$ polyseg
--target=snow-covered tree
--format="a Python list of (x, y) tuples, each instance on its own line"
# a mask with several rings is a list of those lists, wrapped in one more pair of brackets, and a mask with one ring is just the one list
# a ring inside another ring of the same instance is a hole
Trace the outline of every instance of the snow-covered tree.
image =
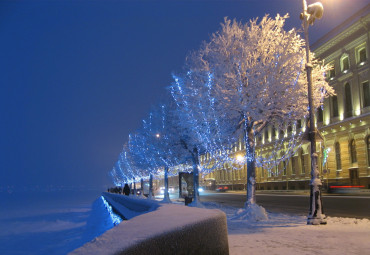
[[(177, 107), (176, 107), (172, 118), (172, 122), (171, 126), (173, 131), (169, 133), (176, 136), (170, 140), (173, 142), (172, 146), (177, 154), (181, 161), (185, 162), (190, 159), (191, 164), (193, 165), (194, 188), (194, 204), (197, 204), (199, 199), (199, 175), (201, 170), (204, 175), (223, 163), (220, 159), (225, 154), (231, 144), (227, 137), (223, 136), (220, 132), (219, 126), (222, 121), (214, 110), (214, 97), (213, 78), (211, 73), (207, 72), (195, 72), (189, 71), (185, 74), (179, 75), (173, 75), (175, 81), (170, 88), (172, 96)], [(208, 155), (201, 165), (199, 159), (202, 154)]]
[[(255, 193), (255, 138), (263, 128), (270, 124), (279, 127), (283, 125), (290, 124), (307, 115), (308, 106), (306, 77), (304, 72), (305, 62), (304, 42), (295, 30), (285, 31), (283, 27), (288, 15), (282, 17), (277, 15), (275, 19), (266, 16), (259, 21), (256, 19), (244, 24), (225, 18), (221, 30), (213, 34), (210, 41), (203, 44), (201, 48), (190, 55), (187, 64), (188, 69), (197, 72), (207, 72), (212, 74), (216, 92), (214, 93), (215, 109), (218, 115), (226, 119), (220, 127), (223, 136), (235, 141), (242, 135), (245, 141), (246, 149), (247, 175), (247, 200), (245, 206), (247, 210), (256, 204)], [(333, 93), (332, 88), (325, 82), (324, 75), (326, 68), (315, 64), (313, 79), (314, 89), (313, 98), (315, 109), (322, 103), (323, 97)]]
[(163, 172), (165, 188), (163, 202), (170, 202), (168, 187), (168, 176), (177, 173), (176, 168), (180, 163), (173, 150), (174, 149), (172, 145), (174, 142), (170, 139), (177, 139), (175, 134), (171, 134), (171, 132), (176, 132), (170, 127), (171, 123), (170, 105), (163, 103), (153, 108), (149, 115), (148, 119), (143, 121), (143, 126), (141, 130), (141, 135), (145, 141), (148, 150), (144, 153), (150, 160), (151, 168), (157, 169), (157, 172)]

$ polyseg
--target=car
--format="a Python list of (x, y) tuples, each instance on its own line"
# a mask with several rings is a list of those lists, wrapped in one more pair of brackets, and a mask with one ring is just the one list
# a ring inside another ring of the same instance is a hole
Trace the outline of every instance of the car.
[(329, 193), (346, 194), (351, 193), (355, 193), (359, 192), (361, 188), (364, 188), (364, 186), (356, 185), (352, 185), (340, 183), (334, 183), (330, 185), (329, 186), (327, 192)]
[(219, 192), (225, 192), (229, 189), (228, 186), (220, 186), (218, 187), (217, 187), (216, 191)]

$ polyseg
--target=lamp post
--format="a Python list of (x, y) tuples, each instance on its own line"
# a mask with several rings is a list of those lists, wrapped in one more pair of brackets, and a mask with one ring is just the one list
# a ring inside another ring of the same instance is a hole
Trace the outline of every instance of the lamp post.
[[(169, 192), (168, 174), (168, 172), (169, 168), (166, 163), (164, 167), (164, 187), (165, 185), (164, 193), (164, 197), (163, 201), (170, 201)], [(155, 133), (155, 137), (159, 140), (159, 143), (161, 143), (160, 138), (161, 140), (161, 136), (158, 132), (156, 135)]]
[(318, 2), (307, 6), (306, 0), (302, 0), (303, 10), (300, 17), (303, 21), (304, 33), (305, 37), (306, 53), (306, 67), (308, 87), (309, 116), (309, 138), (311, 146), (311, 171), (310, 194), (310, 208), (307, 220), (307, 224), (315, 225), (322, 224), (326, 224), (326, 217), (323, 211), (321, 191), (322, 184), (319, 175), (320, 175), (317, 163), (318, 157), (316, 150), (316, 134), (314, 114), (314, 109), (312, 97), (312, 72), (313, 66), (310, 59), (310, 54), (308, 34), (308, 29), (309, 25), (312, 25), (316, 18), (321, 18), (323, 13), (323, 8), (322, 4)]

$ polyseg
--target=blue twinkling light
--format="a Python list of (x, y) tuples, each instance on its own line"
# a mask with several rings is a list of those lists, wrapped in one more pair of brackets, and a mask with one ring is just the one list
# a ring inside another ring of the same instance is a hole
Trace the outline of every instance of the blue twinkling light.
[(107, 202), (103, 196), (101, 196), (101, 198), (109, 214), (114, 225), (115, 226), (122, 222), (121, 216), (120, 218), (117, 214), (114, 213), (112, 208), (110, 204)]

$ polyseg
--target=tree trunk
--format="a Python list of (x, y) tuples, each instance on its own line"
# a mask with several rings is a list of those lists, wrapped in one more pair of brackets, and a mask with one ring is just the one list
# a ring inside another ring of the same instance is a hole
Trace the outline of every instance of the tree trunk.
[(136, 196), (137, 193), (136, 188), (136, 182), (134, 180), (134, 194), (132, 194)]
[(149, 193), (148, 198), (151, 199), (153, 198), (153, 176), (154, 175), (150, 174), (149, 179)]
[(246, 208), (250, 206), (251, 205), (256, 203), (256, 195), (255, 197), (256, 184), (255, 177), (256, 179), (255, 160), (255, 153), (254, 134), (253, 130), (250, 125), (248, 119), (245, 124), (245, 140), (246, 148), (247, 170), (247, 193), (246, 195), (247, 197), (245, 205)]
[(165, 187), (164, 194), (164, 199), (162, 200), (166, 201), (170, 201), (170, 199), (168, 189), (169, 188), (168, 181), (168, 166), (165, 166), (164, 173), (164, 183)]
[(144, 193), (144, 181), (142, 177), (141, 179), (141, 194), (143, 197)]
[(198, 151), (195, 147), (194, 152), (192, 156), (193, 166), (193, 186), (194, 198), (194, 202), (196, 205), (199, 200), (199, 190), (198, 192), (199, 184), (199, 167), (198, 169), (199, 163)]

